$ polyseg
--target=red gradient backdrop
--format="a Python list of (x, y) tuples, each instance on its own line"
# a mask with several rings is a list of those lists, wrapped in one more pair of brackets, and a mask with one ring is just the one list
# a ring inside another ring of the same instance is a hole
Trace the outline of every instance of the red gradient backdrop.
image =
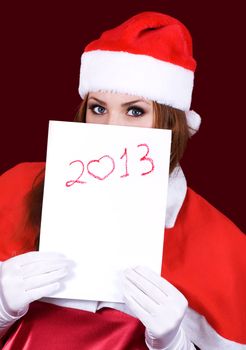
[(194, 55), (198, 62), (198, 67), (196, 72), (192, 106), (202, 117), (202, 125), (198, 134), (191, 140), (182, 163), (190, 186), (202, 195), (244, 230), (246, 225), (245, 214), (245, 172), (244, 168), (245, 154), (245, 118), (243, 104), (245, 100), (245, 55), (244, 50), (245, 36), (243, 2), (225, 2), (186, 0), (163, 0), (89, 1), (72, 1), (68, 2), (48, 1), (28, 1), (10, 1), (1, 3), (1, 31), (2, 35), (1, 46), (1, 135), (0, 140), (1, 164), (1, 173), (20, 162), (45, 160), (48, 124), (48, 120), (72, 120), (80, 103), (80, 98), (77, 91), (79, 78), (80, 56), (85, 45), (96, 37), (103, 31), (120, 23), (136, 13), (147, 10), (164, 12), (180, 19), (191, 31), (194, 43)]

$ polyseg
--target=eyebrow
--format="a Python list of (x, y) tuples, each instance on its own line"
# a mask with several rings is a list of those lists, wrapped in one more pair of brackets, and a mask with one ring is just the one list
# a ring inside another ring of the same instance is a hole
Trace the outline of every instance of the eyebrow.
[[(150, 103), (142, 99), (137, 99), (139, 100), (135, 100), (131, 101), (121, 104), (122, 107), (128, 106), (135, 103), (140, 102), (145, 102), (145, 103), (150, 105)], [(106, 104), (105, 102), (99, 99), (92, 96), (87, 100), (93, 99), (100, 103), (101, 104), (105, 106)]]

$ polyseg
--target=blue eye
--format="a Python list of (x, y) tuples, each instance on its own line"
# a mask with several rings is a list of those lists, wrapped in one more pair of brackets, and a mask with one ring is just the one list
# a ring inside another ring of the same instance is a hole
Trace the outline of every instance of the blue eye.
[(88, 109), (92, 110), (93, 113), (99, 115), (103, 114), (104, 113), (106, 109), (102, 106), (98, 105), (92, 105), (88, 107), (90, 108)]
[[(142, 108), (138, 107), (133, 107), (133, 106), (129, 108), (128, 109), (128, 115), (132, 116), (133, 117), (140, 117), (144, 114), (144, 110)], [(130, 112), (132, 113), (129, 113)]]

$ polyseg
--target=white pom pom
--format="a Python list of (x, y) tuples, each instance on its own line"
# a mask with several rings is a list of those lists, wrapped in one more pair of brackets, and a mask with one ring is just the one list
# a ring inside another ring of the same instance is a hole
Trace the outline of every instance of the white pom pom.
[(186, 114), (187, 123), (189, 128), (190, 134), (190, 136), (192, 136), (197, 132), (199, 128), (201, 123), (201, 119), (200, 115), (195, 112), (196, 111), (190, 110), (185, 112)]

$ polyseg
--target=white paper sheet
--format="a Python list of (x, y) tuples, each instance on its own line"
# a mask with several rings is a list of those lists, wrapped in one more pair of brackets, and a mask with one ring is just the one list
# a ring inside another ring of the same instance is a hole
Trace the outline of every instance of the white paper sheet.
[(159, 273), (161, 268), (165, 221), (166, 200), (169, 166), (171, 132), (167, 130), (69, 122), (50, 121), (49, 128), (43, 205), (41, 227), (40, 250), (61, 252), (76, 263), (73, 275), (68, 278), (65, 289), (53, 296), (64, 298), (123, 302), (121, 281), (122, 273), (128, 266), (145, 265)]

